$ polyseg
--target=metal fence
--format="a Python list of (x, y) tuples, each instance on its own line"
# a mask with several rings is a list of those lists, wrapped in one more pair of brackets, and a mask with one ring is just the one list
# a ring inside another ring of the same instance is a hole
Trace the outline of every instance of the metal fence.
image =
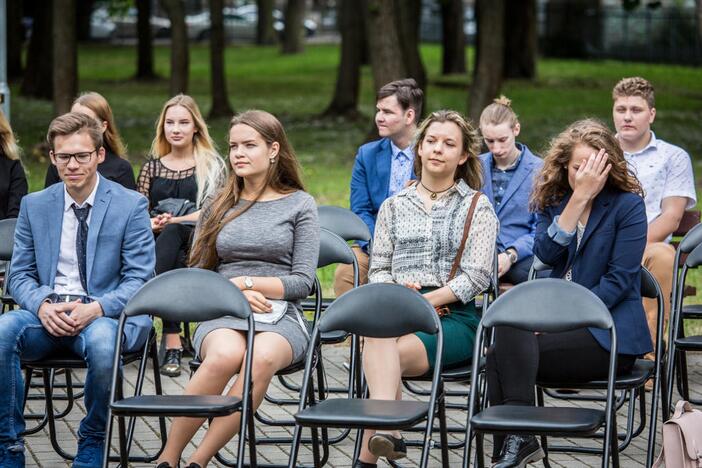
[(603, 7), (596, 9), (584, 9), (575, 7), (566, 3), (556, 5), (542, 4), (539, 9), (540, 48), (543, 54), (549, 56), (575, 56), (608, 59), (702, 65), (702, 40), (695, 9), (686, 7), (661, 7), (653, 9), (641, 7), (628, 12), (620, 7)]

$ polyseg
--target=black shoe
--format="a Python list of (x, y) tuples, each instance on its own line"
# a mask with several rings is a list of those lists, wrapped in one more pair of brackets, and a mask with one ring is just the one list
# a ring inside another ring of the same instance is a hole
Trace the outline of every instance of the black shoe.
[(185, 467), (186, 468), (201, 468), (201, 466), (199, 464), (192, 462)]
[(357, 459), (353, 466), (353, 468), (377, 468), (377, 464), (373, 463), (369, 463), (363, 462)]
[(174, 468), (167, 462), (162, 462), (155, 467), (157, 468)]
[(528, 436), (508, 435), (505, 439), (500, 457), (493, 466), (492, 468), (524, 468), (528, 463), (532, 463), (543, 459), (545, 455), (535, 436)]
[(181, 367), (182, 349), (167, 349), (165, 354), (164, 361), (160, 368), (160, 373), (165, 376), (176, 377), (180, 376), (181, 372)]
[(389, 460), (396, 460), (407, 456), (407, 452), (406, 444), (402, 438), (396, 438), (392, 435), (380, 433), (376, 433), (369, 439), (368, 446), (370, 452), (377, 457), (385, 457)]

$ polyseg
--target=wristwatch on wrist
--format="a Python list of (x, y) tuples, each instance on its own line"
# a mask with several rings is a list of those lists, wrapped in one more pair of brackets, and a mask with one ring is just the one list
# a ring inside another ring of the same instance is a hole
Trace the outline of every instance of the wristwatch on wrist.
[(515, 253), (514, 249), (507, 249), (505, 252), (509, 258), (512, 264), (514, 264), (516, 263), (518, 258), (516, 252)]
[(253, 279), (251, 277), (247, 276), (245, 277), (244, 278), (244, 283), (245, 289), (249, 289), (247, 290), (253, 289), (254, 285)]

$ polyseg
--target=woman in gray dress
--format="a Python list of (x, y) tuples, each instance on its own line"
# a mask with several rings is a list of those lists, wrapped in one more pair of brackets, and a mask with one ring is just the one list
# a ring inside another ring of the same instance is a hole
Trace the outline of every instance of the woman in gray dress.
[[(302, 315), (300, 300), (311, 294), (319, 249), (319, 229), (315, 200), (304, 191), (299, 172), (299, 165), (281, 124), (272, 114), (254, 109), (235, 116), (231, 121), (229, 135), (229, 160), (233, 169), (226, 185), (203, 211), (199, 221), (191, 254), (191, 264), (202, 268), (213, 269), (229, 278), (245, 294), (255, 314), (275, 313), (272, 305), (283, 306), (284, 314), (276, 323), (264, 323), (257, 321), (252, 370), (254, 409), (260, 405), (270, 381), (276, 372), (303, 358), (309, 339), (309, 331)], [(220, 395), (228, 383), (242, 368), (246, 345), (247, 322), (229, 316), (200, 324), (194, 335), (194, 345), (203, 363), (185, 388), (185, 394)], [(239, 413), (226, 417), (215, 418), (210, 424), (205, 436), (188, 461), (188, 468), (202, 468), (239, 431), (240, 417)], [(174, 418), (166, 447), (159, 460), (158, 468), (177, 467), (183, 450), (205, 420), (195, 418)], [(227, 391), (228, 395), (241, 397), (243, 382), (238, 378)]]

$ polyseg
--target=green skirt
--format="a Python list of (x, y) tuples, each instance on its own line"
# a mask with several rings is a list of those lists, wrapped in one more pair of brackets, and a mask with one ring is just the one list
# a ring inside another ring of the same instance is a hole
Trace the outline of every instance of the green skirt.
[[(443, 369), (470, 362), (473, 352), (477, 328), (480, 320), (474, 299), (465, 305), (460, 301), (446, 305), (452, 310), (450, 314), (440, 319), (443, 332), (443, 349), (441, 360)], [(414, 333), (422, 342), (426, 350), (430, 368), (433, 369), (436, 356), (437, 335), (433, 335), (422, 332)], [(437, 288), (422, 288), (419, 293), (425, 293)]]

